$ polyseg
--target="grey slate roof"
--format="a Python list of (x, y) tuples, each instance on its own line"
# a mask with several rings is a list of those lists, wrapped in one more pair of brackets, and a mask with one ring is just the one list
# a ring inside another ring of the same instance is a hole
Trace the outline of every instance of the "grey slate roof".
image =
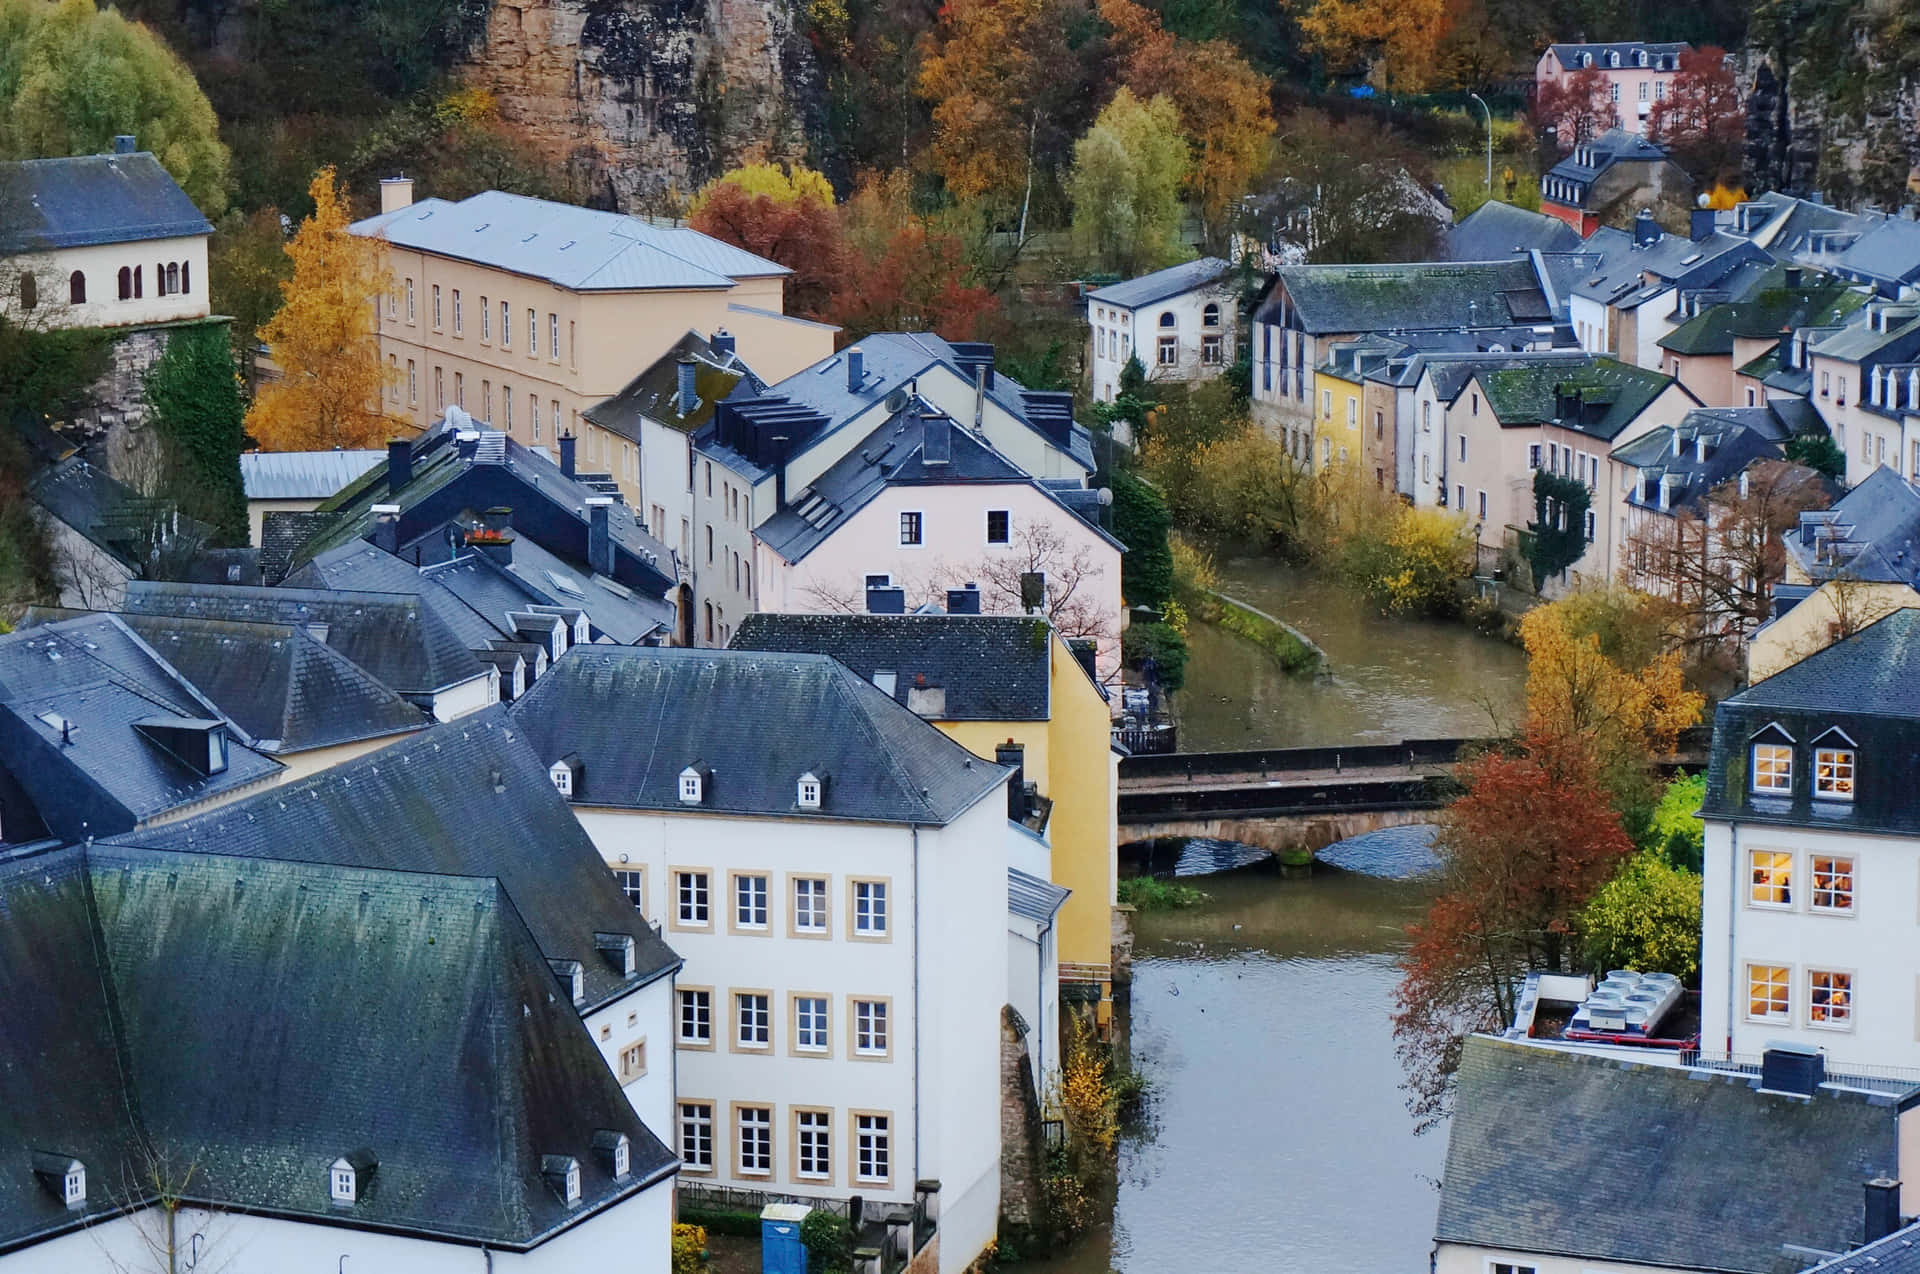
[(1844, 274), (1863, 281), (1870, 281), (1892, 289), (1920, 278), (1920, 223), (1897, 218), (1885, 219), (1865, 230), (1840, 256), (1837, 267)]
[[(1278, 276), (1304, 330), (1315, 335), (1550, 324), (1555, 317), (1532, 261), (1523, 257), (1495, 261), (1360, 265), (1303, 265), (1280, 268)], [(1276, 322), (1277, 297), (1262, 310), (1260, 321)]]
[(1920, 1222), (1900, 1229), (1880, 1240), (1824, 1262), (1808, 1270), (1806, 1274), (1920, 1274)]
[(484, 674), (483, 668), (453, 630), (416, 596), (394, 593), (358, 592), (132, 581), (123, 604), (129, 613), (302, 626), (318, 636), (318, 625), (325, 625), (325, 643), (402, 695), (432, 694)]
[(944, 826), (986, 795), (1002, 789), (1011, 771), (979, 759), (836, 661), (821, 655), (711, 650), (590, 646), (571, 649), (511, 709), (512, 720), (544, 765), (576, 753), (585, 769), (573, 801), (580, 805), (679, 811), (678, 777), (696, 761), (710, 767), (713, 781), (700, 809), (714, 813), (795, 816), (799, 775), (823, 767), (829, 776), (819, 817), (872, 822)]
[(0, 162), (0, 254), (42, 252), (61, 248), (145, 241), (176, 237), (210, 235), (214, 228), (150, 152)]
[(1592, 183), (1611, 168), (1624, 163), (1660, 163), (1669, 159), (1666, 148), (1646, 137), (1614, 126), (1598, 136), (1579, 142), (1572, 151), (1553, 166), (1541, 181), (1544, 192), (1546, 179), (1557, 179), (1573, 183), (1577, 189), (1571, 201), (1554, 196), (1551, 202), (1584, 206)]
[(325, 500), (352, 483), (386, 458), (384, 450), (335, 450), (292, 452), (243, 452), (239, 457), (245, 495), (248, 500)]
[(1583, 241), (1579, 233), (1562, 220), (1500, 201), (1490, 199), (1449, 229), (1445, 234), (1444, 254), (1447, 259), (1457, 261), (1486, 261), (1535, 250), (1548, 253), (1568, 253), (1580, 249)]
[(75, 454), (40, 471), (28, 485), (29, 496), (47, 512), (135, 573), (140, 569), (143, 546), (151, 542), (157, 526), (170, 530), (164, 538), (175, 544), (205, 543), (210, 537), (210, 529), (192, 519), (177, 515), (171, 507), (157, 500), (143, 497)]
[(433, 198), (356, 222), (350, 228), (354, 234), (382, 238), (398, 247), (481, 264), (577, 291), (729, 289), (738, 279), (788, 275), (788, 268), (685, 227), (658, 227), (636, 217), (496, 191), (481, 192), (457, 203)]
[(1576, 70), (1581, 67), (1581, 54), (1591, 55), (1595, 68), (1608, 69), (1608, 53), (1620, 54), (1620, 69), (1629, 69), (1635, 66), (1637, 52), (1645, 50), (1648, 55), (1649, 69), (1655, 69), (1659, 57), (1673, 59), (1667, 69), (1677, 69), (1677, 57), (1692, 48), (1686, 42), (1661, 42), (1624, 41), (1608, 43), (1554, 43), (1550, 47), (1563, 67)]
[[(676, 343), (612, 397), (595, 404), (580, 414), (591, 423), (638, 442), (642, 437), (643, 418), (682, 432), (692, 432), (711, 418), (717, 403), (732, 393), (743, 379), (761, 385), (737, 354), (717, 352), (707, 339), (689, 330)], [(682, 358), (694, 360), (696, 401), (693, 411), (682, 414), (679, 402), (679, 365)]]
[[(1600, 253), (1601, 263), (1574, 287), (1573, 294), (1605, 304), (1629, 308), (1666, 293), (1674, 286), (1693, 288), (1709, 286), (1746, 262), (1767, 263), (1767, 254), (1748, 240), (1717, 231), (1699, 240), (1665, 233), (1648, 245), (1637, 246), (1629, 233), (1604, 227), (1588, 239), (1588, 247)], [(1649, 275), (1656, 281), (1650, 285), (1643, 280)]]
[[(1784, 426), (1767, 407), (1695, 409), (1674, 426), (1660, 426), (1611, 453), (1613, 459), (1639, 470), (1639, 477), (1626, 499), (1629, 504), (1652, 512), (1699, 511), (1708, 493), (1721, 483), (1733, 479), (1757, 460), (1782, 458), (1780, 443), (1788, 435)], [(1647, 500), (1645, 483), (1666, 484), (1669, 506), (1661, 510), (1657, 496)], [(1702, 439), (1708, 452), (1703, 460), (1699, 454)]]
[[(679, 967), (678, 958), (625, 899), (603, 861), (505, 710), (497, 706), (426, 731), (373, 753), (188, 820), (131, 833), (121, 841), (146, 847), (449, 875), (497, 878), (547, 958), (579, 960), (585, 968), (585, 1013)], [(637, 972), (630, 977), (619, 974), (596, 950), (594, 932), (629, 933), (636, 939)]]
[(1050, 714), (1050, 654), (1052, 637), (1044, 622), (1022, 616), (819, 614), (756, 613), (743, 618), (730, 644), (732, 650), (827, 654), (870, 682), (878, 671), (892, 671), (896, 677), (895, 700), (904, 706), (919, 678), (944, 692), (944, 709), (934, 720), (1046, 721)]
[(1811, 1100), (1758, 1092), (1756, 1080), (1471, 1035), (1461, 1059), (1436, 1229), (1437, 1241), (1663, 1268), (1769, 1274), (1779, 1268), (1785, 1244), (1837, 1252), (1862, 1238), (1862, 1182), (1878, 1175), (1897, 1176), (1896, 1110), (1890, 1098), (1824, 1089)]
[(1230, 263), (1217, 257), (1204, 257), (1197, 260), (1169, 267), (1091, 291), (1085, 299), (1128, 309), (1135, 309), (1214, 284), (1233, 269)]
[(319, 511), (269, 511), (263, 516), (259, 564), (262, 582), (270, 586), (279, 584), (286, 578), (303, 546), (315, 540), (335, 524), (335, 514)]
[[(105, 1219), (121, 1206), (154, 1204), (141, 1147), (151, 1146), (182, 1176), (190, 1204), (513, 1249), (531, 1246), (670, 1175), (676, 1160), (642, 1125), (570, 1008), (553, 996), (554, 977), (497, 881), (93, 845), (0, 865), (0, 991), (9, 1007), (9, 1028), (0, 1039), (0, 1197), (0, 1249)], [(80, 1159), (90, 1178), (87, 1206), (70, 1212), (26, 1171), (33, 1151)], [(364, 1146), (377, 1162), (350, 1208), (330, 1203), (329, 1165)], [(582, 1204), (567, 1208), (540, 1174), (544, 1154), (569, 1154), (581, 1164)], [(629, 1137), (632, 1172), (616, 1180), (591, 1149), (601, 1129)]]
[[(1802, 515), (1800, 525), (1783, 536), (1784, 550), (1809, 577), (1818, 581), (1839, 573), (1863, 581), (1913, 583), (1920, 578), (1920, 490), (1891, 468), (1880, 466), (1826, 510)], [(1821, 551), (1822, 531), (1838, 545), (1823, 556)]]
[(1070, 890), (1017, 868), (1008, 868), (1008, 910), (1013, 914), (1042, 923), (1050, 922), (1070, 895)]

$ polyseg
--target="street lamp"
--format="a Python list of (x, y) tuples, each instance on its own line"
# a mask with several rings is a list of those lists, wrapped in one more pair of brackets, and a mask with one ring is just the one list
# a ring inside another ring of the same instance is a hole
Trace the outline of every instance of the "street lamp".
[(1468, 96), (1481, 107), (1486, 116), (1487, 136), (1485, 185), (1491, 190), (1493, 141), (1493, 129), (1490, 109), (1482, 98), (1476, 93), (1469, 92)]

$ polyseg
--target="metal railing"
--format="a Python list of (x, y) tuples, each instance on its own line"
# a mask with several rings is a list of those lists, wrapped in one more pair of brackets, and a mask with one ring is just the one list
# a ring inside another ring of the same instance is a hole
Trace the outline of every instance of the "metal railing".
[(1400, 766), (1448, 765), (1458, 762), (1463, 753), (1499, 745), (1500, 740), (1451, 738), (1447, 739), (1412, 739), (1390, 744), (1149, 755), (1122, 759), (1121, 779), (1183, 777), (1191, 780), (1220, 775), (1319, 772), (1340, 773), (1349, 769)]
[(770, 1204), (798, 1204), (846, 1218), (850, 1216), (848, 1200), (805, 1195), (799, 1195), (691, 1181), (682, 1176), (676, 1185), (681, 1207), (709, 1211), (733, 1211), (758, 1213)]
[(1176, 753), (1178, 736), (1177, 727), (1169, 725), (1155, 727), (1149, 726), (1114, 727), (1111, 732), (1113, 741), (1126, 749), (1132, 756), (1165, 755)]
[(1060, 983), (1103, 983), (1109, 981), (1112, 977), (1110, 964), (1060, 961), (1058, 966)]
[[(1827, 1061), (1824, 1067), (1825, 1083), (1839, 1086), (1865, 1088), (1881, 1092), (1902, 1092), (1920, 1086), (1920, 1069), (1885, 1065)], [(1692, 1068), (1753, 1076), (1761, 1075), (1764, 1060), (1761, 1054), (1707, 1054), (1700, 1050), (1685, 1050), (1678, 1055), (1681, 1065)]]

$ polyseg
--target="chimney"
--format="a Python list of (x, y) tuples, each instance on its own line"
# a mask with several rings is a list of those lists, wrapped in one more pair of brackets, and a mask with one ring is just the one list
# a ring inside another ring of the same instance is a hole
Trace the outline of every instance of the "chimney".
[(458, 456), (463, 459), (472, 459), (477, 453), (480, 433), (476, 430), (460, 430), (455, 435), (456, 451)]
[(775, 512), (782, 510), (786, 507), (786, 486), (787, 450), (790, 439), (787, 435), (775, 435), (770, 440), (774, 448), (775, 504)]
[(1635, 216), (1633, 234), (1635, 247), (1645, 247), (1661, 239), (1662, 231), (1649, 209), (1642, 208)]
[(847, 391), (856, 394), (861, 392), (865, 379), (863, 351), (857, 346), (851, 346), (844, 353), (847, 370)]
[(723, 327), (715, 331), (709, 343), (715, 352), (723, 356), (733, 355), (736, 351), (736, 338)]
[(391, 494), (397, 495), (412, 481), (412, 450), (410, 441), (403, 439), (391, 439), (387, 446), (388, 489)]
[(1817, 1047), (1793, 1041), (1774, 1040), (1768, 1043), (1763, 1051), (1760, 1087), (1762, 1091), (1812, 1098), (1824, 1080), (1824, 1056)]
[(371, 507), (375, 518), (373, 540), (375, 547), (387, 553), (397, 555), (398, 547), (400, 506), (396, 504), (377, 504)]
[(470, 530), (466, 538), (467, 547), (484, 555), (503, 566), (510, 566), (512, 561), (514, 536), (510, 532), (483, 527)]
[(1024, 747), (1010, 738), (1004, 744), (995, 745), (995, 764), (1014, 770), (1007, 783), (1008, 819), (1017, 822), (1024, 820), (1029, 811), (1025, 790), (1024, 773)]
[(995, 387), (995, 349), (990, 342), (950, 342), (959, 369), (967, 380), (990, 390)]
[(1715, 212), (1709, 208), (1697, 207), (1691, 211), (1690, 222), (1690, 238), (1697, 242), (1711, 237), (1715, 230)]
[(1068, 647), (1074, 658), (1091, 680), (1098, 684), (1096, 665), (1097, 642), (1089, 638), (1073, 638), (1068, 640)]
[(905, 614), (905, 589), (901, 586), (869, 586), (866, 590), (866, 611), (871, 614)]
[(383, 214), (410, 207), (413, 202), (413, 180), (402, 176), (382, 178), (380, 192), (380, 210)]
[(560, 466), (563, 476), (570, 479), (576, 477), (576, 455), (577, 439), (572, 433), (564, 433), (559, 440)]
[(1046, 603), (1046, 578), (1044, 572), (1022, 572), (1019, 578), (1021, 601), (1024, 612), (1031, 614), (1043, 609)]
[(682, 356), (677, 362), (677, 413), (684, 418), (692, 414), (699, 402), (696, 386), (697, 361), (690, 356)]
[(591, 496), (586, 501), (589, 524), (588, 547), (588, 566), (592, 572), (611, 577), (614, 572), (614, 554), (610, 526), (611, 496)]
[(512, 527), (512, 508), (505, 506), (491, 506), (481, 514), (481, 526), (490, 531), (497, 532), (505, 532)]
[(1791, 291), (1800, 288), (1802, 284), (1802, 272), (1799, 266), (1787, 266), (1784, 271), (1784, 286)]
[(1883, 1176), (1864, 1182), (1865, 1207), (1864, 1242), (1870, 1244), (1888, 1236), (1902, 1227), (1899, 1206), (1900, 1181)]
[(981, 615), (981, 595), (977, 583), (969, 582), (965, 587), (946, 590), (946, 608), (949, 615)]
[(117, 155), (130, 155), (137, 152), (137, 140), (134, 134), (119, 134), (113, 138), (113, 153)]

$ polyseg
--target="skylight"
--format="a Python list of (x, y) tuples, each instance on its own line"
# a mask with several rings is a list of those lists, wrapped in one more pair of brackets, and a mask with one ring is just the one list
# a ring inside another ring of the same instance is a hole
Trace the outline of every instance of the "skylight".
[(569, 576), (552, 570), (545, 570), (543, 573), (556, 590), (571, 596), (582, 598), (586, 596), (584, 589), (578, 582)]

